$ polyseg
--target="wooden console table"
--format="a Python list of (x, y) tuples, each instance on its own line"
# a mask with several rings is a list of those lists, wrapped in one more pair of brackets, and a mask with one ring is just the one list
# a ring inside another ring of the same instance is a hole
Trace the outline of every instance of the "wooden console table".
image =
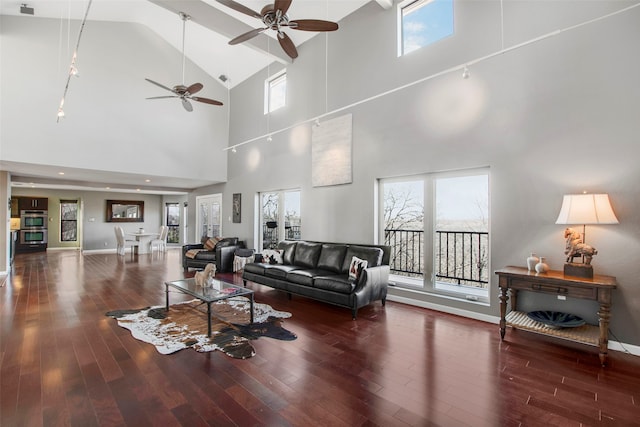
[[(572, 276), (565, 276), (562, 271), (549, 271), (545, 273), (530, 272), (525, 268), (509, 266), (494, 272), (499, 276), (500, 300), (500, 336), (504, 339), (506, 325), (549, 335), (577, 342), (598, 346), (600, 361), (605, 366), (608, 352), (608, 331), (611, 314), (611, 298), (612, 290), (616, 288), (616, 278), (611, 276), (596, 275), (592, 278), (584, 278)], [(517, 311), (517, 295), (519, 290), (558, 295), (561, 298), (570, 297), (597, 301), (600, 306), (598, 312), (599, 326), (585, 325), (577, 328), (555, 329), (546, 328), (541, 324), (530, 319), (525, 313)], [(511, 297), (511, 310), (507, 315), (507, 302)]]

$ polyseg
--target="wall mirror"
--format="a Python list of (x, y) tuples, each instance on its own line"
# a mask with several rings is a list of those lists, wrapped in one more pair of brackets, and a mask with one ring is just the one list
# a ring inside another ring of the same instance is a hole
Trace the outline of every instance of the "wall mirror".
[(106, 222), (144, 222), (144, 201), (114, 200), (106, 200)]

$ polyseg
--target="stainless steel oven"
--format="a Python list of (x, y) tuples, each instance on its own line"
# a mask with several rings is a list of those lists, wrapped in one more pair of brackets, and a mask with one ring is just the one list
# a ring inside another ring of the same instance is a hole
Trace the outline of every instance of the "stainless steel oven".
[(48, 211), (42, 210), (22, 210), (20, 217), (21, 219), (20, 228), (25, 230), (29, 230), (34, 228), (43, 229), (47, 228), (48, 215)]
[(31, 229), (21, 229), (19, 243), (24, 245), (39, 244), (46, 244), (48, 240), (48, 230), (41, 228), (33, 228)]

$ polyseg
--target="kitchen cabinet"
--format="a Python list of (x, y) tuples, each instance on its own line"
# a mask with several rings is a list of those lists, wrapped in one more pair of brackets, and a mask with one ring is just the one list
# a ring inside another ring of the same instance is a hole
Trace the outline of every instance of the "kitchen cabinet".
[(19, 211), (26, 210), (48, 210), (48, 198), (41, 198), (23, 197), (19, 197)]
[(11, 197), (11, 218), (18, 218), (20, 217), (19, 198), (15, 197)]

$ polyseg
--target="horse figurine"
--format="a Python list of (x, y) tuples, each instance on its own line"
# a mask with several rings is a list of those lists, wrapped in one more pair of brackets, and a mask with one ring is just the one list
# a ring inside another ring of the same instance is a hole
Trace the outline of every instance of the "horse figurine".
[(205, 266), (204, 271), (199, 271), (195, 273), (194, 278), (197, 286), (203, 287), (203, 288), (207, 286), (210, 280), (215, 276), (216, 272), (216, 268), (215, 264), (209, 263)]
[(567, 263), (572, 262), (574, 257), (582, 256), (584, 260), (584, 265), (590, 265), (593, 256), (597, 254), (597, 250), (591, 246), (584, 243), (580, 233), (577, 232), (570, 228), (566, 228), (564, 232), (564, 236), (566, 240), (565, 250), (564, 252), (567, 256), (566, 261)]

